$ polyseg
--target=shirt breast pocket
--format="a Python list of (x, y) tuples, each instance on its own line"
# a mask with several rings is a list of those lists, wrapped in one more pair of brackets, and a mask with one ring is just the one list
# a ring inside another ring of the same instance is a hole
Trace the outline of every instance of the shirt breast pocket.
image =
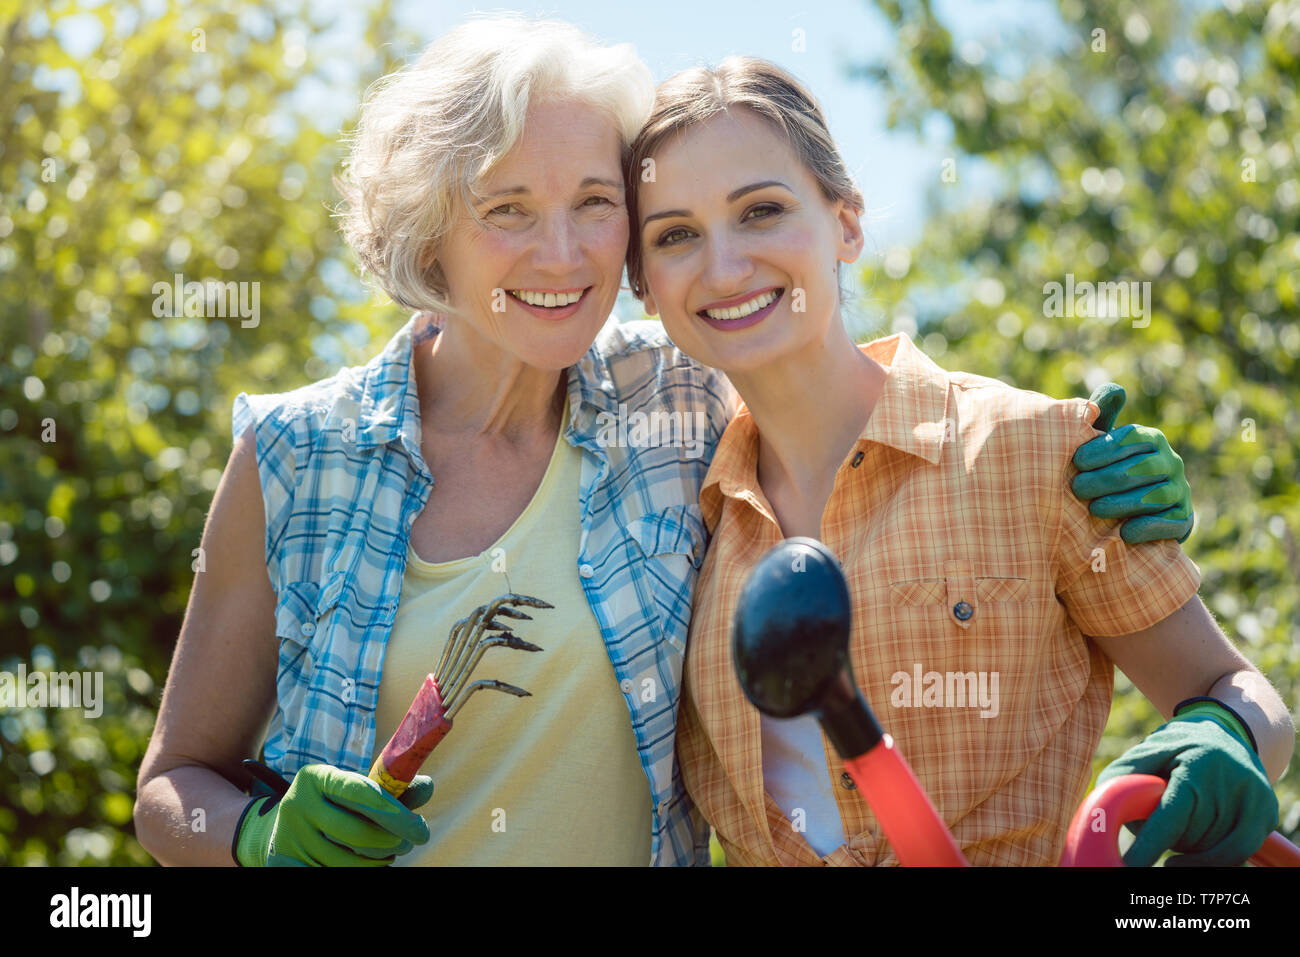
[(280, 641), (279, 683), (284, 694), (286, 689), (304, 691), (317, 665), (326, 659), (325, 650), (329, 638), (331, 618), (339, 606), (344, 584), (344, 576), (336, 573), (323, 583), (309, 580), (286, 583), (279, 594), (275, 616), (277, 637)]
[(694, 584), (705, 554), (706, 532), (700, 506), (686, 503), (647, 513), (629, 523), (626, 530), (644, 559), (645, 576), (638, 576), (637, 588), (644, 602), (649, 601), (655, 609), (660, 630), (658, 637), (667, 640), (680, 651), (684, 651)]
[(1032, 642), (1040, 628), (1036, 618), (1032, 579), (1010, 575), (974, 575), (970, 560), (956, 560), (943, 563), (943, 577), (895, 582), (890, 585), (890, 603), (901, 621), (923, 630), (926, 635), (942, 639), (958, 639), (964, 643), (975, 642), (991, 650), (995, 647), (1002, 650)]

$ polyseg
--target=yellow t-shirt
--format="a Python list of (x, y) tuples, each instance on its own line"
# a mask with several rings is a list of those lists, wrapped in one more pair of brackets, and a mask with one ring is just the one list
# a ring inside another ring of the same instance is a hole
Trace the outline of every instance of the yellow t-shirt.
[(581, 530), (577, 507), (583, 452), (563, 440), (562, 430), (543, 480), (529, 505), (498, 542), (478, 556), (440, 563), (423, 562), (408, 545), (408, 563), (379, 687), (373, 762), (399, 724), (425, 677), (437, 664), (451, 627), (479, 606), (511, 591), (549, 601), (556, 609), (519, 608), (534, 619), (511, 622), (516, 635), (543, 647), (541, 653), (491, 647), (469, 680), (498, 679), (532, 692), (522, 699), (490, 689), (477, 691), (455, 716), (454, 726), (420, 769), (435, 780), (434, 796), (419, 811), (429, 823), (431, 841), (396, 859), (399, 866), (468, 865), (649, 865), (652, 811), (649, 782), (641, 766), (628, 706), (576, 572)]

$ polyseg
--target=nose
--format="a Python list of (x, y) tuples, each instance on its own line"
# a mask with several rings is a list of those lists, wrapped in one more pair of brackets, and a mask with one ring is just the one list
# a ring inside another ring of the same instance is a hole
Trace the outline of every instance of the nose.
[(583, 251), (578, 227), (571, 216), (563, 212), (545, 214), (534, 255), (534, 266), (540, 271), (554, 274), (561, 277), (570, 275), (578, 270), (583, 262)]
[(702, 280), (709, 293), (722, 299), (742, 291), (755, 272), (753, 262), (741, 244), (724, 232), (716, 232), (706, 240), (704, 253), (705, 259)]

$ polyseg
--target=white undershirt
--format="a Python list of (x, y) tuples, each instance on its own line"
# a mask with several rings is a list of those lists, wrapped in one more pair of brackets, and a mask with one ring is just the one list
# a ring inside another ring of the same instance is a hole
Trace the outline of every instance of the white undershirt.
[(846, 842), (831, 780), (826, 763), (820, 727), (814, 716), (808, 715), (793, 719), (775, 719), (760, 714), (764, 786), (794, 827), (797, 823), (795, 811), (802, 808), (805, 830), (802, 835), (819, 856), (826, 856)]

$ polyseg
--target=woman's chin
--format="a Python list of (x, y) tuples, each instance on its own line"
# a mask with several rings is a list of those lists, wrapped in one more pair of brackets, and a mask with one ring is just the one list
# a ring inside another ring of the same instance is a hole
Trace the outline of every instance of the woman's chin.
[(783, 356), (795, 351), (796, 344), (788, 336), (788, 330), (754, 328), (752, 332), (746, 330), (746, 334), (725, 332), (721, 333), (708, 329), (679, 338), (668, 333), (682, 350), (700, 363), (719, 369), (726, 373), (750, 373), (779, 360)]
[(563, 370), (578, 363), (591, 347), (595, 338), (595, 332), (590, 336), (565, 336), (562, 341), (551, 339), (519, 344), (515, 352), (525, 363), (536, 368), (557, 371)]

